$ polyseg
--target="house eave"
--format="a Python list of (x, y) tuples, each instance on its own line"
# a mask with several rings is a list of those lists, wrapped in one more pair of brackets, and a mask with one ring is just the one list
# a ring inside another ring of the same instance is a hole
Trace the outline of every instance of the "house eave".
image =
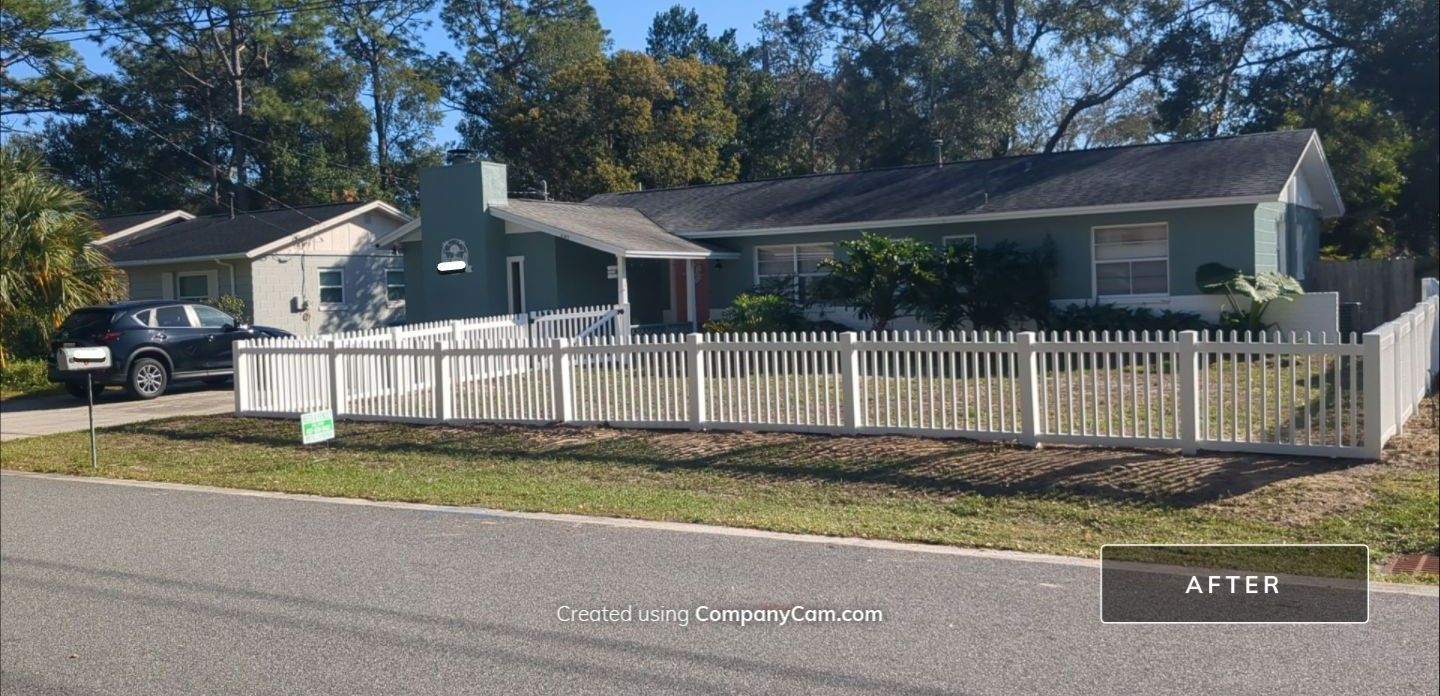
[(195, 215), (183, 210), (177, 209), (141, 223), (98, 238), (87, 244), (94, 246), (102, 246), (133, 234), (151, 229), (174, 220), (184, 221), (194, 219)]
[(111, 263), (112, 267), (121, 268), (151, 266), (171, 264), (236, 260), (246, 260), (247, 256), (242, 253), (229, 253), (231, 254), (208, 255), (168, 258), (150, 259), (116, 262)]
[(848, 222), (764, 228), (710, 231), (677, 231), (675, 235), (689, 239), (759, 236), (877, 229), (945, 224), (996, 221), (1129, 212), (1145, 212), (1169, 209), (1211, 207), (1234, 205), (1251, 205), (1279, 201), (1284, 191), (1273, 195), (1237, 196), (1156, 201), (1130, 204), (1086, 206), (986, 213), (969, 213), (959, 215)]
[(507, 234), (523, 234), (532, 231), (542, 232), (558, 238), (621, 257), (640, 259), (734, 259), (739, 258), (738, 253), (709, 250), (701, 251), (677, 251), (646, 249), (630, 249), (599, 239), (543, 223), (508, 210), (499, 205), (490, 207), (489, 212), (499, 219), (533, 229), (522, 231), (512, 231), (507, 228)]

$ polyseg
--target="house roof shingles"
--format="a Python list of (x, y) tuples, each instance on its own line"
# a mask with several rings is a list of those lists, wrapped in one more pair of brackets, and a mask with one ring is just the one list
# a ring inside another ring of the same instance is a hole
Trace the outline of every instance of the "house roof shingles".
[(1186, 200), (1279, 195), (1314, 135), (1311, 129), (1178, 142), (1095, 149), (860, 171), (645, 191), (600, 194), (585, 201), (591, 206), (634, 207), (663, 229), (680, 234), (943, 217)]
[(632, 208), (518, 199), (509, 199), (503, 207), (505, 211), (528, 221), (581, 236), (632, 255), (651, 255), (662, 256), (667, 254), (706, 255), (713, 251), (709, 248), (673, 235), (660, 227), (644, 214)]
[(203, 216), (126, 236), (102, 247), (114, 264), (202, 257), (226, 257), (243, 255), (252, 250), (302, 231), (367, 204), (363, 201), (280, 209), (238, 212), (233, 219), (227, 214)]

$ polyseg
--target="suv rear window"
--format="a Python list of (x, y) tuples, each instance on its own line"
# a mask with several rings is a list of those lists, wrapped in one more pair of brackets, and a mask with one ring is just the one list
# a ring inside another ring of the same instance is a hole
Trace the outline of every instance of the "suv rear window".
[(84, 336), (101, 333), (110, 326), (112, 318), (119, 313), (108, 309), (83, 309), (78, 310), (67, 317), (62, 324), (58, 332), (63, 335)]

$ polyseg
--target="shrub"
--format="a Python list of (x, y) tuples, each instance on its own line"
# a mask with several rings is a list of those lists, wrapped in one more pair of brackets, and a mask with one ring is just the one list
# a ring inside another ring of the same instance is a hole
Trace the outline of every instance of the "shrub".
[(720, 319), (707, 322), (703, 328), (708, 332), (755, 332), (796, 331), (806, 328), (807, 322), (803, 313), (803, 307), (786, 294), (753, 292), (739, 294), (723, 312)]
[(864, 231), (859, 239), (839, 242), (843, 257), (822, 261), (820, 266), (829, 273), (816, 279), (814, 286), (814, 300), (833, 306), (854, 308), (860, 319), (870, 321), (874, 330), (884, 331), (891, 321), (914, 310), (914, 288), (934, 266), (935, 250), (929, 245), (913, 239), (888, 237)]
[(8, 360), (0, 372), (0, 391), (7, 392), (32, 392), (48, 388), (50, 384), (47, 377), (48, 369), (46, 360), (34, 358)]
[(1275, 323), (1264, 321), (1264, 315), (1270, 304), (1276, 300), (1291, 301), (1294, 296), (1305, 294), (1301, 285), (1294, 277), (1274, 272), (1262, 272), (1252, 276), (1219, 263), (1206, 263), (1196, 270), (1196, 283), (1206, 294), (1225, 294), (1229, 307), (1220, 314), (1220, 327), (1226, 330), (1245, 332), (1264, 332), (1274, 327)]
[(234, 317), (242, 324), (248, 324), (253, 321), (249, 314), (244, 300), (232, 294), (226, 294), (220, 296), (215, 303), (215, 307)]
[(1050, 286), (1055, 267), (1053, 241), (1048, 238), (1041, 248), (1027, 249), (1009, 242), (980, 248), (968, 244), (947, 246), (942, 253), (933, 255), (929, 271), (917, 275), (915, 302), (919, 316), (938, 329), (946, 330), (962, 328), (966, 325), (979, 330), (1005, 330), (1030, 320), (1042, 325), (1051, 315)]
[(1213, 329), (1217, 326), (1205, 321), (1199, 314), (1166, 310), (1157, 313), (1147, 307), (1134, 308), (1108, 304), (1080, 305), (1071, 304), (1065, 308), (1057, 311), (1042, 326), (1045, 331), (1098, 332), (1106, 331), (1135, 332), (1162, 332)]

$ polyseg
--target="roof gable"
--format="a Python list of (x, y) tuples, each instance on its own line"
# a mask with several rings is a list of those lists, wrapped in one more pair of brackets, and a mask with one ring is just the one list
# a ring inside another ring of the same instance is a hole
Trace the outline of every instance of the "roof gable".
[(193, 219), (195, 215), (179, 209), (146, 212), (101, 218), (95, 220), (103, 235), (91, 243), (98, 245), (110, 244), (123, 237), (152, 228)]
[(197, 258), (230, 258), (261, 255), (285, 246), (342, 221), (346, 217), (370, 210), (377, 210), (404, 220), (409, 218), (388, 205), (378, 202), (357, 202), (242, 212), (232, 218), (227, 214), (203, 216), (120, 238), (103, 248), (113, 263), (120, 266), (163, 262)]
[(632, 208), (518, 199), (508, 199), (505, 204), (492, 206), (491, 213), (502, 219), (606, 252), (632, 258), (706, 258), (734, 255), (717, 251), (674, 235), (661, 228), (642, 213)]

